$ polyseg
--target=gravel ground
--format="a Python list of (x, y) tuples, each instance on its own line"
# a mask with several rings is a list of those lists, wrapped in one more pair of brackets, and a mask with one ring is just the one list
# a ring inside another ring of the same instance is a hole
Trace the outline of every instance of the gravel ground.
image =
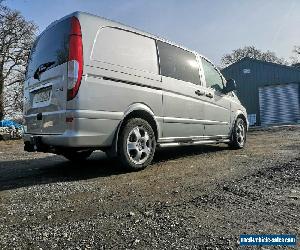
[(230, 150), (227, 145), (200, 146), (164, 149), (157, 152), (153, 165), (143, 171), (131, 173), (124, 172), (115, 161), (106, 159), (103, 153), (96, 151), (86, 163), (79, 165), (72, 164), (60, 157), (51, 154), (27, 153), (23, 151), (22, 141), (0, 141), (0, 249), (191, 249), (239, 249), (239, 234), (296, 234), (299, 240), (300, 227), (300, 126), (292, 126), (253, 131), (248, 134), (247, 147), (243, 150)]

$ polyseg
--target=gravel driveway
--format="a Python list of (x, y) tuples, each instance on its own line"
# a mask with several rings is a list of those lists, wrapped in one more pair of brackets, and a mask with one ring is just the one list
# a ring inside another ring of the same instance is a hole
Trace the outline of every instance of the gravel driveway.
[(154, 164), (143, 171), (131, 173), (124, 172), (115, 161), (109, 160), (100, 151), (94, 153), (85, 164), (75, 165), (53, 154), (27, 153), (23, 151), (22, 141), (12, 141), (0, 142), (0, 249), (166, 249), (239, 249), (239, 234), (295, 234), (300, 237), (300, 126), (293, 126), (253, 131), (248, 134), (247, 147), (243, 150), (230, 150), (226, 144), (175, 148), (161, 150), (156, 154)]

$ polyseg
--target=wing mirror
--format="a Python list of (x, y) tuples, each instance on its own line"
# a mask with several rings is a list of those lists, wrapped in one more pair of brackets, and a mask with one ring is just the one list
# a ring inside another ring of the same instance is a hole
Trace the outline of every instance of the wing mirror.
[(230, 79), (226, 81), (226, 85), (224, 89), (223, 90), (224, 93), (226, 94), (232, 91), (236, 90), (237, 86), (235, 81), (234, 79)]

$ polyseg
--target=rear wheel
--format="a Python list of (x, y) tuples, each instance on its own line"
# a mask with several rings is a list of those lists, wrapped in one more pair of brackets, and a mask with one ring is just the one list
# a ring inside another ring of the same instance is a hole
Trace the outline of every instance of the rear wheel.
[(233, 148), (239, 149), (244, 148), (246, 141), (246, 124), (245, 122), (242, 118), (238, 117), (235, 123), (234, 127), (232, 131), (231, 141), (229, 145)]
[(152, 128), (148, 122), (142, 119), (138, 118), (134, 118), (127, 121), (121, 131), (120, 136), (118, 142), (118, 154), (122, 164), (127, 168), (131, 170), (135, 171), (143, 169), (148, 166), (151, 162), (153, 158), (155, 152), (156, 144), (156, 140), (155, 135)]
[(92, 154), (93, 150), (72, 150), (64, 152), (63, 151), (62, 156), (63, 156), (67, 159), (73, 162), (86, 160), (91, 154)]

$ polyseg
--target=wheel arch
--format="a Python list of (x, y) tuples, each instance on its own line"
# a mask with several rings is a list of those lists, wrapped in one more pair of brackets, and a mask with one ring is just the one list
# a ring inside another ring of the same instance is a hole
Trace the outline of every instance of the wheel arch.
[(248, 121), (247, 116), (242, 110), (237, 110), (236, 114), (235, 115), (233, 120), (232, 127), (233, 128), (236, 121), (238, 117), (239, 118), (243, 119), (244, 123), (245, 121), (247, 132), (248, 130), (249, 125)]
[(117, 155), (117, 148), (119, 136), (121, 130), (126, 122), (127, 121), (132, 118), (141, 118), (145, 120), (149, 123), (153, 130), (157, 141), (160, 136), (161, 130), (158, 122), (156, 118), (155, 117), (154, 113), (151, 109), (151, 108), (146, 105), (142, 103), (135, 103), (131, 105), (130, 105), (124, 113), (123, 117), (119, 124), (116, 132), (115, 135), (112, 147), (113, 152), (112, 153), (113, 155)]
[(247, 119), (244, 114), (239, 114), (236, 119), (239, 118), (240, 118), (245, 122), (246, 126), (246, 131), (248, 131), (248, 123)]

